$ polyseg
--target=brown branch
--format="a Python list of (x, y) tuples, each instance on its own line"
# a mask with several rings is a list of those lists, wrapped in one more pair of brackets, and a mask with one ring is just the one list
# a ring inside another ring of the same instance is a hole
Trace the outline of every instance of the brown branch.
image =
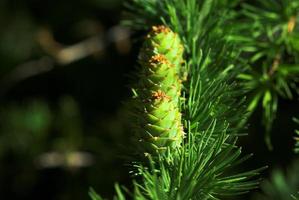
[(120, 53), (127, 53), (130, 48), (130, 43), (129, 39), (130, 35), (129, 30), (119, 26), (115, 26), (108, 30), (106, 38), (101, 32), (97, 35), (70, 46), (65, 47), (65, 46), (57, 42), (50, 31), (46, 29), (42, 29), (38, 34), (38, 41), (43, 49), (50, 55), (61, 65), (66, 65), (79, 60), (87, 57), (101, 52), (105, 50), (107, 46), (113, 43), (115, 44)]
[(2, 96), (15, 85), (20, 82), (31, 77), (44, 73), (51, 71), (54, 67), (54, 60), (47, 56), (45, 56), (39, 59), (30, 61), (20, 65), (14, 68), (10, 73), (3, 77), (0, 83), (1, 83), (0, 92), (0, 96)]
[(275, 73), (279, 66), (281, 60), (281, 56), (280, 54), (276, 54), (275, 58), (270, 69), (268, 73), (269, 76), (271, 76)]
[(106, 37), (100, 34), (87, 39), (73, 45), (67, 46), (66, 47), (56, 41), (50, 31), (46, 29), (42, 29), (38, 34), (38, 41), (41, 46), (44, 50), (49, 56), (44, 56), (39, 59), (29, 61), (23, 64), (17, 66), (8, 74), (4, 76), (0, 82), (0, 97), (4, 94), (11, 88), (18, 83), (31, 77), (44, 73), (48, 72), (55, 68), (55, 66), (65, 66), (74, 62), (92, 55), (96, 54), (105, 50), (107, 46), (113, 43), (115, 44), (120, 53), (125, 53), (129, 51), (130, 47), (130, 34), (129, 30), (119, 26), (115, 26), (117, 27), (113, 27), (107, 32)]
[(296, 25), (296, 17), (294, 16), (292, 16), (289, 20), (287, 25), (288, 33), (292, 33)]

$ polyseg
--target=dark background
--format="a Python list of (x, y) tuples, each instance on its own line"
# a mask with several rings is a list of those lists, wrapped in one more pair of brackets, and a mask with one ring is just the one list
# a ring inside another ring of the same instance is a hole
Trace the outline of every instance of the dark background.
[[(128, 120), (121, 104), (131, 95), (128, 86), (129, 80), (126, 75), (133, 71), (142, 33), (132, 35), (128, 29), (119, 26), (123, 9), (121, 0), (63, 0), (59, 1), (47, 0), (0, 0), (0, 199), (45, 200), (89, 199), (87, 193), (90, 186), (105, 197), (111, 197), (114, 191), (113, 186), (115, 181), (125, 184), (129, 184), (128, 169), (120, 155), (125, 155), (124, 146), (128, 145), (129, 132), (126, 125)], [(292, 153), (293, 143), (293, 132), (296, 126), (290, 119), (298, 113), (297, 101), (280, 100), (279, 113), (272, 132), (274, 151), (268, 151), (263, 140), (264, 129), (261, 125), (261, 108), (251, 117), (248, 136), (240, 139), (244, 154), (253, 152), (255, 156), (243, 165), (248, 169), (269, 165), (269, 169), (262, 174), (265, 178), (274, 167), (286, 168), (294, 158)], [(240, 199), (249, 198), (249, 194)]]

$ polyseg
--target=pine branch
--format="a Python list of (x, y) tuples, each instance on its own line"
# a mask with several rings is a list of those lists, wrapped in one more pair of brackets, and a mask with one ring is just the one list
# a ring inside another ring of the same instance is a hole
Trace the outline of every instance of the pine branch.
[[(232, 168), (248, 159), (251, 155), (241, 158), (240, 156), (241, 152), (240, 148), (236, 148), (235, 145), (228, 145), (223, 148), (224, 144), (228, 138), (225, 129), (212, 145), (209, 141), (213, 134), (217, 122), (215, 121), (206, 132), (201, 134), (199, 144), (194, 141), (193, 133), (188, 134), (189, 140), (182, 148), (178, 149), (178, 155), (168, 150), (168, 155), (161, 156), (159, 160), (155, 162), (152, 160), (150, 167), (137, 166), (137, 173), (142, 177), (142, 184), (134, 182), (135, 190), (129, 199), (156, 200), (161, 199), (165, 200), (184, 199), (220, 199), (226, 196), (231, 196), (243, 194), (258, 186), (258, 182), (254, 178), (263, 168), (242, 173), (236, 173), (234, 174), (228, 173)], [(122, 192), (114, 199), (123, 199), (124, 195)]]
[(232, 21), (233, 27), (232, 35), (228, 35), (227, 40), (236, 44), (243, 51), (242, 56), (242, 60), (248, 60), (249, 67), (246, 73), (238, 76), (251, 97), (248, 103), (248, 110), (251, 114), (257, 107), (261, 103), (264, 110), (263, 117), (263, 123), (266, 129), (265, 139), (269, 149), (272, 149), (270, 134), (273, 123), (276, 117), (278, 98), (283, 98), (292, 99), (294, 91), (298, 91), (296, 84), (298, 81), (299, 60), (298, 41), (299, 29), (298, 25), (299, 17), (299, 2), (296, 0), (279, 0), (275, 1), (267, 0), (259, 0), (250, 4), (243, 4), (240, 14), (234, 16)]
[[(187, 134), (186, 138), (181, 145), (166, 145), (162, 154), (159, 150), (156, 154), (148, 153), (149, 162), (134, 165), (137, 176), (134, 185), (135, 190), (131, 195), (131, 199), (146, 200), (160, 200), (215, 199), (221, 199), (227, 196), (233, 196), (245, 193), (258, 186), (258, 182), (255, 177), (263, 168), (246, 172), (230, 174), (233, 168), (251, 156), (241, 156), (241, 149), (236, 145), (237, 137), (244, 126), (239, 122), (247, 119), (242, 99), (242, 92), (233, 81), (240, 72), (240, 64), (236, 59), (237, 53), (224, 42), (221, 28), (224, 27), (225, 17), (221, 17), (226, 13), (225, 3), (214, 0), (199, 1), (195, 0), (133, 0), (133, 6), (128, 7), (134, 12), (134, 18), (129, 21), (134, 28), (141, 28), (148, 29), (150, 25), (163, 24), (179, 35), (184, 46), (185, 51), (186, 67), (179, 70), (186, 74), (187, 79), (183, 84), (180, 109), (184, 129)], [(118, 189), (116, 199), (124, 199), (124, 194)], [(150, 91), (150, 87), (143, 87), (145, 92), (141, 97)], [(159, 54), (159, 45), (151, 54)], [(148, 123), (148, 119), (140, 115), (140, 119)], [(141, 61), (141, 67), (146, 71), (145, 66)], [(135, 98), (141, 95), (138, 89)], [(160, 107), (155, 105), (155, 110)], [(145, 127), (144, 132), (149, 131)], [(155, 141), (151, 141), (156, 147)]]
[[(130, 4), (130, 8), (134, 14), (134, 17), (130, 19), (131, 24), (139, 24), (134, 20), (138, 20), (144, 19), (143, 28), (148, 29), (150, 25), (160, 22), (158, 17), (155, 21), (152, 17), (146, 18), (152, 15), (154, 9), (157, 13), (154, 15), (160, 17), (161, 21), (169, 27), (175, 32), (179, 34), (185, 47), (185, 55), (187, 62), (188, 70), (185, 72), (190, 76), (183, 89), (185, 89), (183, 97), (188, 98), (186, 95), (190, 95), (188, 104), (183, 106), (183, 112), (188, 118), (196, 122), (199, 121), (199, 117), (207, 118), (212, 115), (218, 114), (229, 113), (221, 109), (234, 109), (238, 110), (241, 116), (246, 117), (241, 107), (236, 104), (235, 96), (243, 96), (242, 91), (232, 87), (235, 75), (240, 73), (240, 67), (234, 66), (237, 56), (228, 45), (221, 41), (222, 35), (219, 30), (224, 28), (225, 16), (227, 12), (225, 7), (219, 4), (224, 3), (212, 0), (201, 1), (193, 0), (165, 0), (161, 1), (133, 0)], [(234, 124), (241, 119), (234, 116), (226, 116), (225, 118), (230, 124)], [(198, 105), (193, 105), (192, 99), (198, 101), (203, 107), (198, 109)], [(206, 108), (207, 104), (211, 107), (217, 108), (216, 112)], [(212, 88), (215, 94), (209, 91)], [(212, 120), (207, 120), (208, 125)], [(192, 76), (197, 73), (199, 76)], [(146, 21), (146, 19), (151, 20), (153, 21)], [(196, 116), (198, 113), (200, 116)]]
[(255, 170), (243, 173), (230, 175), (225, 175), (225, 172), (230, 170), (230, 169), (244, 160), (239, 158), (240, 154), (240, 149), (234, 147), (234, 145), (231, 145), (221, 148), (227, 139), (225, 129), (219, 138), (211, 145), (208, 141), (212, 136), (216, 123), (215, 121), (205, 133), (201, 134), (200, 143), (196, 143), (193, 139), (193, 133), (189, 133), (188, 137), (189, 139), (188, 143), (179, 151), (179, 157), (170, 152), (167, 158), (163, 157), (158, 161), (158, 166), (153, 169), (148, 169), (140, 168), (139, 172), (146, 179), (142, 182), (149, 183), (140, 188), (149, 197), (148, 199), (194, 199), (217, 199), (220, 197), (241, 194), (257, 186), (257, 182), (250, 178), (257, 175), (260, 170)]

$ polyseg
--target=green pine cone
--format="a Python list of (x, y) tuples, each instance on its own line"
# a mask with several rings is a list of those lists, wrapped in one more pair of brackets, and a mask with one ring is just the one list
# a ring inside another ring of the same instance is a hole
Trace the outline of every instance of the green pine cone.
[(147, 38), (144, 43), (141, 51), (139, 56), (139, 60), (141, 63), (144, 62), (146, 63), (153, 56), (159, 54), (164, 55), (167, 59), (168, 61), (174, 65), (178, 72), (179, 75), (180, 73), (183, 60), (183, 55), (184, 49), (180, 39), (177, 33), (172, 32), (168, 27), (162, 26), (153, 26), (151, 31), (147, 36)]
[(138, 145), (146, 155), (146, 153), (151, 154), (165, 150), (167, 147), (176, 148), (180, 146), (182, 142), (184, 134), (181, 119), (181, 114), (179, 110), (179, 101), (182, 84), (179, 75), (183, 59), (183, 48), (180, 42), (178, 35), (174, 33), (168, 28), (163, 26), (153, 27), (153, 29), (146, 39), (140, 53), (139, 59), (140, 67), (140, 71), (138, 74), (139, 81), (135, 88), (136, 95), (133, 112), (135, 117), (135, 132), (137, 137)]
[(152, 91), (157, 91), (161, 90), (168, 96), (177, 104), (180, 96), (181, 86), (181, 82), (179, 78), (178, 73), (176, 69), (172, 63), (163, 55), (158, 54), (151, 57), (147, 62), (143, 62), (142, 69), (139, 75), (139, 83), (138, 87), (143, 89), (140, 94), (144, 98), (148, 98), (152, 93)]

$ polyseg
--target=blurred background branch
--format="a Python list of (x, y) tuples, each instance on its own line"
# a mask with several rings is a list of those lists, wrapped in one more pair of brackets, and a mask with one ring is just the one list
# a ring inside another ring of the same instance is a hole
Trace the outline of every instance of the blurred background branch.
[(72, 45), (66, 46), (59, 43), (54, 39), (53, 35), (49, 29), (43, 29), (39, 30), (37, 36), (37, 40), (43, 50), (49, 56), (44, 56), (36, 60), (31, 60), (17, 66), (9, 73), (3, 77), (0, 83), (1, 87), (0, 91), (0, 95), (4, 95), (6, 91), (18, 83), (33, 76), (48, 72), (52, 70), (56, 67), (67, 66), (72, 63), (85, 58), (89, 56), (98, 56), (108, 49), (106, 48), (112, 44), (115, 45), (119, 53), (124, 54), (129, 53), (130, 49), (130, 33), (128, 29), (122, 26), (117, 25), (109, 29), (105, 35), (101, 33), (95, 36), (93, 36), (80, 42)]

